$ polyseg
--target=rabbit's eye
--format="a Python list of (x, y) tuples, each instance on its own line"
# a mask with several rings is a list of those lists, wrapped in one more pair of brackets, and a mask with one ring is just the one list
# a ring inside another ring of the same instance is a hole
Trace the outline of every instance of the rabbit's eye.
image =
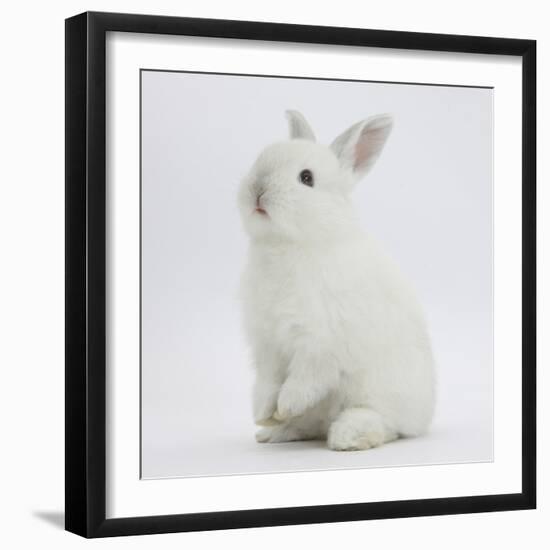
[(308, 186), (313, 187), (314, 183), (313, 179), (313, 175), (311, 171), (307, 169), (300, 171), (299, 178), (300, 182)]

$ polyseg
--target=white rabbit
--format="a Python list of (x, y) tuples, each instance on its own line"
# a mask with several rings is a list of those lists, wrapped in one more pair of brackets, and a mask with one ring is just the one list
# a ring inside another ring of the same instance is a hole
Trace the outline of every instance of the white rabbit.
[(379, 115), (357, 123), (337, 138), (330, 147), (316, 143), (313, 132), (302, 115), (295, 111), (287, 111), (292, 139), (268, 146), (260, 155), (239, 189), (239, 206), (245, 228), (250, 238), (249, 256), (241, 287), (246, 332), (252, 349), (256, 376), (253, 399), (254, 421), (262, 427), (255, 437), (261, 443), (326, 438), (329, 448), (336, 450), (359, 450), (378, 446), (402, 436), (415, 436), (427, 431), (434, 409), (434, 365), (429, 338), (422, 311), (413, 292), (394, 264), (361, 229), (349, 196), (354, 185), (372, 166), (378, 157), (392, 128), (392, 118), (388, 115)]

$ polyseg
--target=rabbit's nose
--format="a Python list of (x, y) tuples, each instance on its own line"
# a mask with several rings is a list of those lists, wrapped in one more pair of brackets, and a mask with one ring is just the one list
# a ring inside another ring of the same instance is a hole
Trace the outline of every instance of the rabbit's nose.
[(265, 177), (257, 177), (253, 184), (253, 189), (256, 194), (256, 195), (260, 196), (266, 191), (267, 187), (267, 182)]

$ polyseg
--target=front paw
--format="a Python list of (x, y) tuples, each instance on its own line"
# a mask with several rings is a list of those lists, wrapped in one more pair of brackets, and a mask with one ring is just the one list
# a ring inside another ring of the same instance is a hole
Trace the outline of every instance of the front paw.
[(255, 424), (262, 427), (272, 427), (277, 425), (281, 423), (280, 419), (276, 418), (276, 411), (275, 411), (272, 416), (264, 418), (255, 419)]
[(271, 427), (265, 427), (259, 430), (256, 434), (256, 441), (259, 443), (280, 443), (299, 440), (310, 439), (308, 435), (303, 433), (290, 424), (281, 425), (283, 424)]
[(254, 422), (259, 426), (270, 426), (278, 424), (279, 422), (273, 418), (277, 404), (277, 392), (273, 391), (269, 392), (265, 391), (262, 393), (256, 390), (253, 409), (254, 417)]
[(273, 415), (273, 419), (280, 422), (284, 422), (296, 417), (303, 415), (310, 406), (312, 405), (311, 400), (304, 390), (292, 385), (284, 384), (279, 395), (277, 403), (277, 409)]
[(255, 424), (259, 426), (268, 427), (276, 425), (281, 422), (275, 418), (276, 408), (277, 402), (273, 398), (272, 403), (262, 404), (262, 406), (256, 406), (254, 413), (254, 420)]

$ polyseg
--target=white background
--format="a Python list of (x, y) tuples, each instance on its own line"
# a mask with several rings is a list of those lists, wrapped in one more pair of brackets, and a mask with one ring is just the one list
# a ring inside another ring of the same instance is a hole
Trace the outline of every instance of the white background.
[[(539, 38), (540, 96), (548, 95), (549, 69), (543, 70), (550, 48), (550, 40), (545, 37), (546, 18), (539, 2), (523, 2), (521, 14), (515, 4), (462, 2), (454, 7), (436, 2), (392, 2), (364, 7), (354, 2), (340, 2), (337, 7), (315, 4), (314, 10), (294, 2), (281, 2), (272, 7), (238, 1), (226, 3), (203, 0), (199, 3), (149, 2), (63, 2), (43, 7), (38, 3), (22, 3), (3, 15), (8, 24), (2, 37), (2, 62), (5, 76), (1, 89), (3, 168), (0, 220), (3, 257), (1, 297), (3, 336), (0, 363), (4, 372), (0, 401), (3, 439), (1, 463), (3, 478), (1, 509), (3, 527), (0, 535), (12, 549), (39, 544), (59, 548), (75, 548), (84, 542), (58, 529), (63, 502), (63, 71), (63, 18), (89, 8), (110, 10), (294, 22), (407, 30)], [(331, 547), (342, 540), (397, 549), (421, 539), (424, 548), (462, 548), (467, 544), (512, 548), (527, 545), (544, 548), (546, 505), (546, 476), (541, 471), (539, 511), (297, 527), (201, 534), (172, 535), (105, 541), (90, 544), (172, 547), (214, 548), (219, 546), (244, 548), (307, 544)], [(540, 152), (547, 148), (545, 127), (550, 122), (546, 105), (539, 105)], [(547, 435), (540, 429), (540, 462), (547, 460)], [(539, 181), (547, 179), (547, 160), (540, 158)], [(548, 221), (541, 219), (538, 238), (542, 241), (548, 231)], [(539, 404), (540, 422), (548, 421), (548, 406)], [(541, 340), (539, 365), (544, 365), (547, 351)], [(546, 193), (541, 191), (539, 212), (545, 207)], [(547, 374), (541, 371), (539, 387), (546, 386)], [(547, 306), (547, 298), (540, 290), (541, 304)], [(541, 265), (547, 264), (546, 252)]]
[[(145, 478), (414, 464), (489, 461), (493, 458), (492, 205), (493, 90), (475, 88), (213, 75), (148, 71), (142, 72), (142, 472)], [(251, 406), (252, 371), (242, 331), (237, 291), (248, 241), (241, 227), (236, 201), (238, 184), (263, 146), (287, 138), (286, 108), (297, 108), (307, 116), (320, 142), (328, 144), (348, 126), (368, 116), (391, 111), (395, 127), (377, 166), (358, 186), (353, 196), (363, 227), (385, 246), (412, 282), (427, 313), (438, 370), (438, 401), (432, 430), (424, 437), (399, 441), (365, 453), (333, 453), (321, 441), (259, 446), (254, 440)]]

